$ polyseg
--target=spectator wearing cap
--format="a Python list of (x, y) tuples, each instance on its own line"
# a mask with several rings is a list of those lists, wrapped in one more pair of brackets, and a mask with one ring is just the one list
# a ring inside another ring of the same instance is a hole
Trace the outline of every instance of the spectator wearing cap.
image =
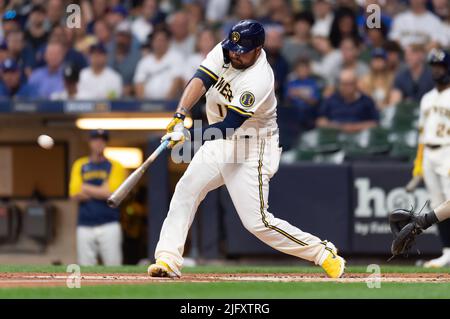
[(428, 0), (409, 0), (409, 9), (402, 13), (401, 13), (394, 17), (392, 28), (389, 35), (389, 38), (400, 43), (404, 50), (409, 44), (416, 43), (424, 43), (428, 49), (432, 47), (439, 46), (445, 47), (450, 44), (444, 26), (437, 16), (427, 10), (426, 4)]
[(140, 42), (141, 44), (146, 43), (148, 36), (153, 32), (154, 26), (164, 22), (165, 18), (165, 14), (159, 9), (158, 2), (157, 0), (144, 0), (141, 7), (140, 14), (132, 23), (131, 29), (133, 34)]
[(2, 19), (2, 23), (1, 27), (2, 35), (2, 40), (6, 39), (7, 35), (12, 31), (15, 31), (20, 30), (21, 26), (20, 23), (19, 18), (16, 11), (14, 10), (8, 10), (3, 14)]
[(170, 49), (175, 51), (184, 56), (190, 55), (194, 52), (195, 48), (195, 36), (189, 32), (189, 17), (185, 11), (181, 11), (176, 12), (168, 18), (168, 23), (170, 31), (172, 35)]
[(106, 200), (120, 185), (125, 179), (125, 170), (121, 164), (104, 156), (104, 150), (109, 139), (109, 132), (102, 130), (95, 130), (90, 132), (89, 146), (91, 155), (76, 160), (72, 166), (69, 187), (69, 196), (78, 203), (77, 244), (78, 263), (83, 266), (97, 265), (99, 256), (105, 266), (113, 266), (122, 264), (122, 233), (119, 221), (120, 213), (118, 208), (112, 208), (107, 205)]
[(152, 52), (148, 55), (142, 57), (137, 66), (134, 78), (135, 91), (137, 98), (142, 98), (159, 100), (174, 99), (180, 95), (183, 85), (183, 75), (184, 69), (183, 62), (185, 57), (173, 50), (169, 50), (171, 35), (169, 30), (164, 27), (159, 27), (154, 30), (149, 40)]
[(133, 35), (131, 31), (131, 26), (129, 22), (125, 21), (118, 25), (111, 45), (111, 49), (108, 53), (108, 65), (113, 69), (120, 74), (124, 85), (124, 96), (131, 96), (133, 89), (133, 79), (137, 64), (140, 58), (140, 45), (138, 40)]
[(26, 42), (30, 45), (34, 53), (35, 58), (38, 59), (37, 52), (43, 49), (48, 40), (49, 34), (49, 27), (48, 23), (46, 19), (46, 11), (45, 7), (38, 5), (35, 6), (33, 6), (29, 14), (25, 28), (25, 38)]
[(318, 118), (316, 122), (317, 127), (335, 128), (347, 133), (353, 133), (377, 126), (379, 119), (379, 114), (373, 100), (368, 96), (362, 93), (358, 89), (356, 72), (352, 69), (345, 69), (340, 72), (338, 91), (323, 101), (319, 109)]
[(284, 42), (282, 53), (287, 60), (290, 66), (293, 67), (297, 60), (301, 57), (307, 57), (311, 59), (315, 54), (314, 50), (311, 43), (311, 29), (314, 23), (314, 18), (312, 14), (307, 11), (303, 11), (295, 16), (294, 27), (294, 32), (293, 36), (287, 38)]
[(312, 33), (319, 31), (321, 33), (323, 29), (323, 34), (328, 37), (330, 33), (331, 25), (333, 21), (334, 14), (333, 13), (332, 0), (317, 0), (313, 2), (312, 11), (314, 15), (314, 23), (311, 30)]
[(74, 65), (68, 64), (64, 66), (63, 74), (64, 80), (64, 90), (60, 92), (53, 93), (51, 96), (51, 100), (73, 100), (78, 99), (78, 85), (80, 69), (76, 64)]
[(289, 73), (289, 65), (286, 59), (282, 53), (284, 35), (282, 27), (278, 26), (271, 26), (266, 28), (266, 35), (265, 46), (264, 48), (266, 52), (267, 59), (272, 68), (274, 72), (275, 80), (275, 92), (277, 96), (281, 100), (282, 100), (284, 93), (285, 84)]
[(395, 105), (402, 101), (411, 101), (419, 103), (423, 95), (427, 92), (434, 88), (434, 84), (430, 68), (425, 62), (426, 58), (426, 49), (424, 44), (410, 44), (404, 49), (406, 65), (397, 72), (395, 76), (391, 98), (391, 104)]
[(64, 89), (63, 72), (63, 63), (66, 50), (63, 43), (56, 41), (48, 42), (44, 55), (46, 66), (35, 69), (31, 74), (29, 78), (29, 83), (37, 88), (37, 98), (49, 98), (53, 93), (62, 91)]
[(114, 70), (107, 66), (107, 54), (105, 46), (102, 44), (96, 44), (91, 47), (90, 52), (90, 66), (82, 70), (80, 74), (80, 79), (78, 85), (78, 95), (79, 99), (92, 100), (116, 99), (122, 97), (123, 84), (120, 75)]
[(359, 80), (359, 86), (361, 91), (371, 97), (375, 102), (378, 109), (381, 110), (390, 106), (390, 99), (391, 91), (393, 86), (394, 74), (388, 67), (387, 62), (387, 54), (385, 50), (381, 48), (377, 48), (372, 51), (372, 57), (370, 63), (370, 72)]
[(27, 83), (26, 77), (22, 74), (21, 70), (17, 62), (12, 59), (8, 58), (2, 62), (0, 66), (1, 70), (0, 95), (0, 98), (4, 99), (25, 98), (33, 98), (35, 94), (35, 91), (33, 87)]
[(110, 30), (114, 31), (119, 24), (127, 19), (128, 15), (128, 11), (123, 5), (119, 4), (118, 4), (114, 6), (106, 13), (105, 20)]
[(403, 51), (401, 47), (397, 42), (389, 40), (388, 40), (384, 43), (383, 47), (386, 52), (387, 56), (387, 65), (390, 71), (394, 72), (395, 73), (404, 65), (403, 56)]
[(302, 130), (307, 130), (314, 127), (317, 114), (317, 107), (321, 98), (321, 87), (317, 78), (312, 75), (310, 61), (308, 58), (300, 58), (295, 65), (294, 70), (294, 78), (287, 83), (286, 87), (284, 101), (289, 105), (293, 107), (297, 110), (299, 124)]

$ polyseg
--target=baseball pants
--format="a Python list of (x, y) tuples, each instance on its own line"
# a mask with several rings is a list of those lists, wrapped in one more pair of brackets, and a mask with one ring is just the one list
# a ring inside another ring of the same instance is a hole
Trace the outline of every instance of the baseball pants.
[(183, 261), (184, 246), (187, 234), (199, 205), (207, 193), (223, 185), (227, 188), (240, 219), (246, 229), (266, 244), (282, 252), (320, 264), (326, 256), (325, 251), (326, 242), (322, 241), (317, 237), (305, 232), (283, 220), (275, 217), (268, 211), (269, 181), (278, 169), (281, 152), (278, 143), (278, 134), (270, 137), (261, 138), (253, 137), (249, 139), (222, 139), (205, 142), (194, 156), (186, 171), (178, 183), (171, 201), (168, 214), (163, 224), (159, 240), (155, 253), (155, 259), (165, 261), (179, 276)]
[[(443, 203), (446, 200), (450, 200), (450, 164), (448, 159), (450, 158), (450, 146), (445, 146), (437, 149), (433, 149), (425, 147), (423, 161), (423, 174), (425, 185), (429, 193), (431, 204), (432, 207), (436, 207)], [(438, 226), (440, 237), (444, 247), (450, 247), (450, 218), (437, 224)]]
[(104, 265), (109, 266), (122, 265), (122, 232), (120, 223), (116, 222), (90, 227), (86, 226), (77, 226), (77, 247), (78, 263), (83, 266), (97, 265), (97, 257), (100, 256)]

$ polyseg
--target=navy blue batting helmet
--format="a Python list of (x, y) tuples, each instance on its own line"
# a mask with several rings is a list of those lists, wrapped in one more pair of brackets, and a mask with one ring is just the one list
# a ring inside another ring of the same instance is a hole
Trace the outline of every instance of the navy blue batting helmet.
[(226, 39), (223, 40), (221, 44), (223, 49), (242, 54), (250, 51), (260, 46), (264, 45), (265, 37), (265, 32), (262, 24), (254, 20), (242, 20), (232, 27)]
[(449, 53), (441, 49), (437, 49), (435, 48), (430, 51), (428, 55), (427, 60), (428, 64), (432, 65), (433, 64), (440, 64), (446, 66), (450, 73), (450, 57)]

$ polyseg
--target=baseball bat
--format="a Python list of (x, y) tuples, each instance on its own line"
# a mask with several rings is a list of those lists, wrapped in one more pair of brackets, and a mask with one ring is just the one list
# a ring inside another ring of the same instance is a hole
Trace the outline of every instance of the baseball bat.
[(129, 193), (139, 181), (142, 177), (147, 169), (160, 153), (166, 149), (170, 141), (166, 140), (161, 143), (155, 151), (129, 176), (125, 180), (111, 195), (107, 200), (107, 204), (111, 207), (115, 208), (119, 206), (120, 204)]
[(409, 192), (413, 192), (419, 185), (422, 182), (423, 178), (422, 176), (416, 176), (412, 178), (405, 187), (406, 191)]

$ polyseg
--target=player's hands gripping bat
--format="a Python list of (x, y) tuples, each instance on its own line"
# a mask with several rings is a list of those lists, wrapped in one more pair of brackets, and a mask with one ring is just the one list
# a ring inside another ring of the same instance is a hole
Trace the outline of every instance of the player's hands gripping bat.
[(111, 207), (118, 207), (120, 204), (133, 188), (139, 181), (144, 174), (147, 169), (150, 165), (158, 156), (161, 153), (168, 147), (170, 140), (164, 140), (154, 152), (146, 159), (144, 163), (140, 166), (126, 179), (112, 195), (108, 198), (107, 203)]
[(190, 135), (189, 131), (185, 128), (183, 123), (179, 123), (174, 126), (172, 133), (171, 131), (167, 133), (161, 138), (161, 142), (166, 141), (170, 141), (168, 145), (168, 148), (172, 148), (176, 145), (180, 145), (184, 143), (187, 139), (188, 142), (190, 139)]

